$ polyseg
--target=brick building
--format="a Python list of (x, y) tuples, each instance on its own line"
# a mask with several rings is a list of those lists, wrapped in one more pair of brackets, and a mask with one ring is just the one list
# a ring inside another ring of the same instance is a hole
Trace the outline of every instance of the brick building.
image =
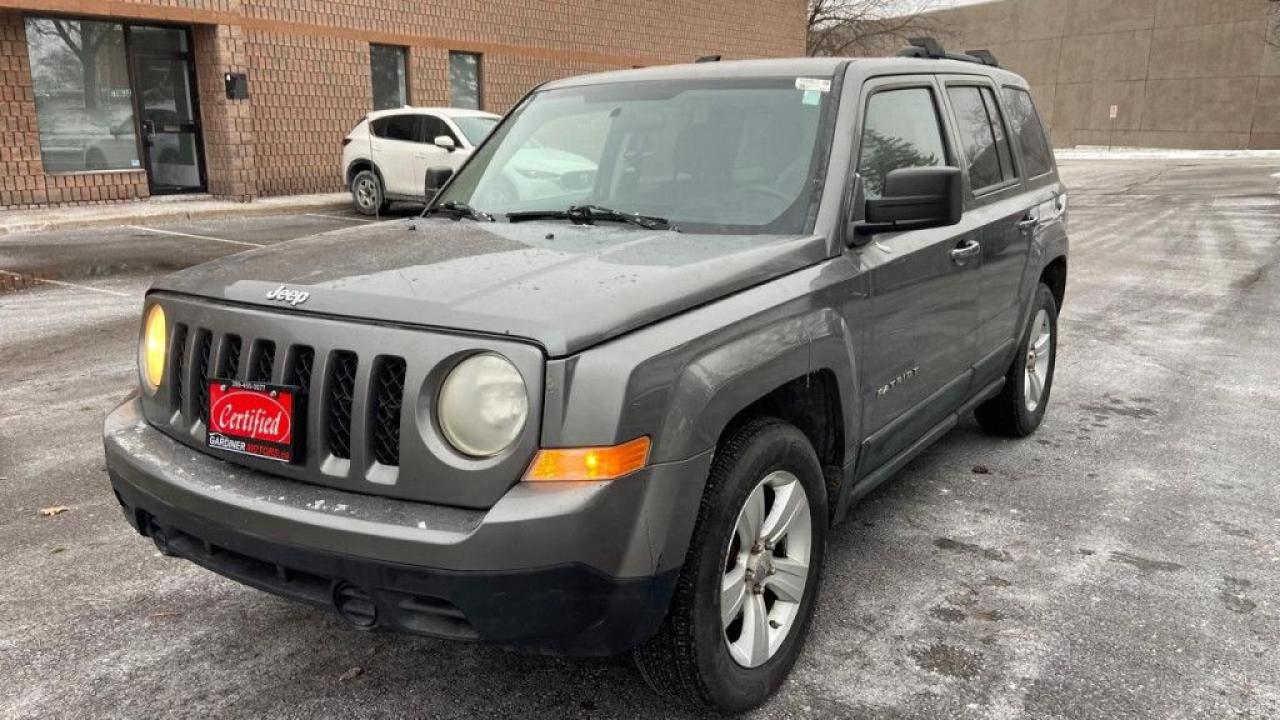
[(543, 80), (592, 71), (685, 61), (716, 52), (727, 58), (800, 55), (805, 49), (805, 0), (266, 0), (0, 0), (0, 208), (137, 199), (160, 193), (199, 192), (246, 201), (258, 196), (342, 190), (339, 162), (342, 138), (368, 110), (401, 104), (473, 106), (500, 113)]
[(1027, 77), (1056, 146), (1106, 145), (1219, 149), (1280, 149), (1280, 45), (1280, 21), (1280, 3), (1275, 0), (1000, 0), (931, 14), (939, 34), (950, 48), (991, 48), (1003, 65)]

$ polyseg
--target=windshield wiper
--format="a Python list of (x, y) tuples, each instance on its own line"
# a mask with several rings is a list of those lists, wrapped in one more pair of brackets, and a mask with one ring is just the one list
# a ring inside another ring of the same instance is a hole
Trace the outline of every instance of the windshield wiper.
[(487, 213), (476, 209), (466, 204), (453, 201), (448, 201), (427, 209), (425, 214), (432, 214), (438, 212), (442, 212), (447, 214), (455, 220), (463, 218), (480, 221), (494, 222), (495, 218), (491, 215)]
[(576, 224), (592, 225), (597, 221), (623, 222), (651, 230), (671, 230), (679, 233), (679, 228), (665, 218), (634, 213), (628, 213), (597, 205), (572, 205), (566, 210), (545, 210), (508, 213), (506, 216), (509, 222), (518, 222), (541, 219), (567, 219)]

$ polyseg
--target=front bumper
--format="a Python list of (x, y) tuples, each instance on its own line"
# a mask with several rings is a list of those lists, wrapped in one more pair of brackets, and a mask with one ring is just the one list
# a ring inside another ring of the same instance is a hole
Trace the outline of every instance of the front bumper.
[(440, 637), (527, 646), (566, 655), (610, 655), (633, 647), (655, 631), (665, 612), (687, 545), (710, 453), (683, 462), (654, 466), (612, 483), (517, 484), (489, 511), (461, 509), (335, 490), (261, 473), (193, 451), (146, 424), (136, 399), (129, 399), (106, 418), (104, 437), (108, 476), (131, 524), (165, 551), (252, 586), (309, 603), (333, 607), (354, 625)]

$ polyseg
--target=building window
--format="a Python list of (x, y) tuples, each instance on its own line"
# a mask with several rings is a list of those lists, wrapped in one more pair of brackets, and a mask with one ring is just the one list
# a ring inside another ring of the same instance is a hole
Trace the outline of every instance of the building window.
[(379, 45), (370, 45), (370, 52), (373, 102), (374, 111), (401, 107), (409, 104), (406, 67), (407, 49), (402, 47)]
[(482, 87), (481, 58), (480, 54), (451, 51), (449, 57), (450, 75), (452, 95), (451, 105), (459, 108), (480, 109), (482, 102)]
[(140, 168), (132, 100), (122, 25), (115, 23), (28, 17), (26, 27), (42, 160), (45, 171), (51, 173)]

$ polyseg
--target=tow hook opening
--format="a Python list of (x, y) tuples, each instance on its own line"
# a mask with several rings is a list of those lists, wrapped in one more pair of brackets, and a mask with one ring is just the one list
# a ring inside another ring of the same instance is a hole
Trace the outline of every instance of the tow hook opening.
[(169, 557), (177, 557), (177, 553), (172, 549), (167, 536), (163, 528), (156, 523), (154, 519), (148, 516), (146, 519), (146, 533), (152, 540), (158, 551), (163, 555)]
[(378, 619), (377, 609), (370, 595), (363, 589), (347, 581), (342, 581), (335, 584), (332, 593), (334, 607), (338, 615), (344, 620), (353, 626), (360, 629), (371, 629), (376, 626)]

